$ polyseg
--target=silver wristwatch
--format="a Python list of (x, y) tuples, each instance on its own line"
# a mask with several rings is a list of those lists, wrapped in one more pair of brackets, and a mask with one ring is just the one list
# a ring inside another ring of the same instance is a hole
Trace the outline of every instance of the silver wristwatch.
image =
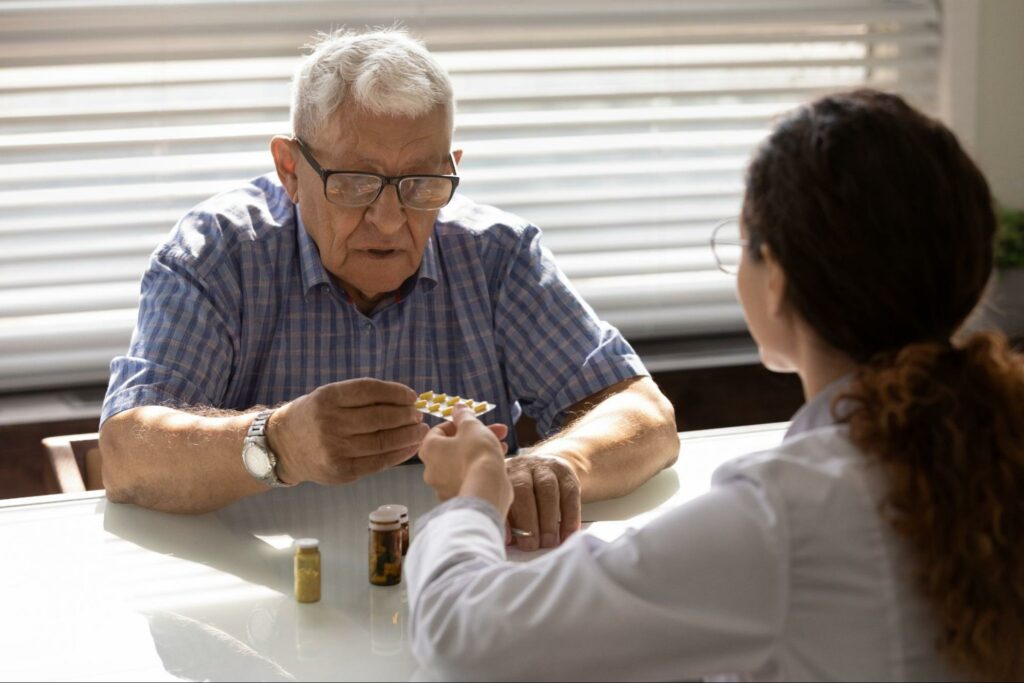
[(274, 410), (266, 410), (257, 414), (248, 431), (243, 444), (242, 457), (244, 467), (252, 477), (264, 484), (273, 487), (285, 487), (290, 485), (282, 482), (278, 477), (276, 472), (277, 458), (269, 446), (266, 435), (266, 425)]

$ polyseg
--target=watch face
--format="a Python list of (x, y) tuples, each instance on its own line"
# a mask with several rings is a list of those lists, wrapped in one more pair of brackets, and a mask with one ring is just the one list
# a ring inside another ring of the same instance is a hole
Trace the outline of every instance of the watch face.
[(249, 471), (251, 475), (259, 479), (264, 479), (270, 475), (272, 468), (269, 457), (265, 450), (255, 443), (247, 442), (243, 450), (243, 460), (247, 470)]

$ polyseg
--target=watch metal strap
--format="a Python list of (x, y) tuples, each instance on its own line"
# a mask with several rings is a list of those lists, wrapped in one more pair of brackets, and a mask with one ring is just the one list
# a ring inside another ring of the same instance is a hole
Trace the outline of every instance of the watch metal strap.
[(251, 437), (265, 437), (266, 433), (266, 426), (270, 416), (275, 412), (271, 409), (267, 409), (257, 414), (254, 420), (251, 424), (247, 435)]
[(267, 477), (260, 480), (271, 487), (290, 487), (294, 484), (286, 484), (280, 480), (276, 473), (277, 457), (270, 448), (266, 438), (266, 427), (270, 417), (274, 411), (273, 409), (268, 409), (257, 414), (249, 428), (247, 435), (247, 440), (252, 439), (256, 439), (260, 440), (271, 461), (271, 470)]

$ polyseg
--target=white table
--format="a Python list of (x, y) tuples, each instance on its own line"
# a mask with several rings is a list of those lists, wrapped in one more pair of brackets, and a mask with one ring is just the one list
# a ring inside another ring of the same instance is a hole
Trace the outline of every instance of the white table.
[[(413, 520), (436, 504), (432, 491), (422, 483), (422, 465), (406, 465), (343, 487), (298, 486), (251, 497), (215, 513), (193, 516), (167, 514), (107, 502), (101, 492), (0, 501), (0, 609), (0, 680), (401, 680), (417, 673), (404, 633), (407, 612), (405, 586), (375, 587), (367, 583), (367, 514), (382, 503), (406, 503)], [(680, 460), (627, 497), (583, 506), (584, 532), (610, 538), (704, 492), (715, 467), (733, 456), (779, 444), (785, 423), (680, 434)], [(322, 601), (301, 605), (293, 599), (291, 538), (319, 537), (322, 556)], [(522, 562), (537, 555), (512, 551), (511, 558)]]

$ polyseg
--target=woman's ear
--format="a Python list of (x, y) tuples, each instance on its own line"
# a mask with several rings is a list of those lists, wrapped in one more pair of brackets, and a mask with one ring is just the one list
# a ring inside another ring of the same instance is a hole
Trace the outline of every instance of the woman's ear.
[(278, 176), (288, 195), (293, 202), (298, 203), (298, 192), (297, 163), (295, 146), (291, 138), (279, 135), (272, 138), (270, 146)]
[(767, 313), (773, 318), (783, 317), (787, 314), (786, 297), (786, 276), (780, 264), (767, 244), (761, 246), (761, 254), (764, 265), (767, 269), (767, 284), (766, 301)]

